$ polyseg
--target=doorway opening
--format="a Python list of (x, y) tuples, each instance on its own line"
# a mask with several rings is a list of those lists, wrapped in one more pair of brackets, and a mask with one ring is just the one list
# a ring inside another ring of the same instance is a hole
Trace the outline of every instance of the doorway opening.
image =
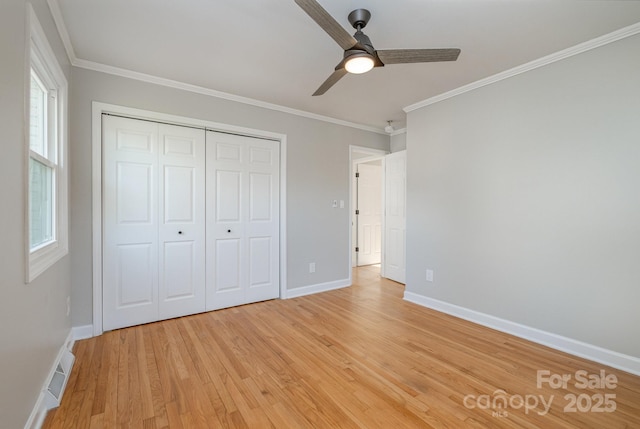
[[(403, 284), (405, 284), (406, 192), (406, 150), (390, 153), (379, 150), (351, 146), (350, 151), (351, 168), (350, 197), (351, 217), (350, 250), (349, 254), (351, 268), (380, 265), (380, 276)], [(380, 218), (375, 217), (379, 212)]]
[(388, 152), (379, 150), (355, 146), (350, 146), (351, 169), (350, 196), (351, 215), (350, 220), (351, 224), (350, 251), (350, 266), (354, 268), (360, 266), (381, 266), (383, 255), (383, 233), (384, 229), (383, 210), (384, 181), (383, 176), (383, 159)]
[(353, 229), (355, 233), (355, 266), (367, 266), (380, 264), (382, 260), (382, 225), (383, 219), (382, 204), (383, 187), (382, 176), (382, 158), (370, 161), (355, 164), (355, 191), (354, 199), (355, 211), (354, 216), (355, 220)]

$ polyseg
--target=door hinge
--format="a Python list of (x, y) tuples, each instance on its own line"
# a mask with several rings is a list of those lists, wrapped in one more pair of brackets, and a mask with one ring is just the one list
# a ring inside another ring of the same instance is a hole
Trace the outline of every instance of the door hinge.
[(356, 209), (355, 214), (358, 215), (360, 214), (358, 209), (357, 211)]
[(356, 172), (355, 175), (356, 178), (359, 178), (360, 176), (359, 172)]
[(355, 252), (359, 252), (359, 247), (356, 247), (355, 250)]

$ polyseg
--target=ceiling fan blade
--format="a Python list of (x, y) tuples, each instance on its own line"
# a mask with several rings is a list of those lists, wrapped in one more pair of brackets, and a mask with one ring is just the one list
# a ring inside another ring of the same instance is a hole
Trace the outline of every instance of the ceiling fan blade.
[(343, 50), (348, 50), (359, 42), (352, 36), (315, 0), (295, 0), (296, 3), (326, 32), (340, 45)]
[(324, 83), (317, 89), (313, 96), (317, 96), (322, 95), (336, 83), (345, 75), (348, 73), (345, 68), (337, 68), (328, 79), (326, 79)]
[(426, 62), (456, 61), (461, 51), (456, 48), (451, 48), (449, 49), (409, 49), (387, 50), (377, 50), (378, 57), (385, 64), (417, 63)]

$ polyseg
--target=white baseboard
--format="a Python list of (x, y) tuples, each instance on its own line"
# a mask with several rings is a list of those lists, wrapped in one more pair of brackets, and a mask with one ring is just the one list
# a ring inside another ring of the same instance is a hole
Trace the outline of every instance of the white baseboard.
[(323, 283), (301, 287), (287, 290), (286, 299), (293, 298), (314, 294), (347, 287), (351, 285), (351, 281), (348, 279), (341, 280)]
[(640, 358), (624, 354), (566, 337), (534, 328), (473, 310), (410, 292), (405, 292), (404, 299), (410, 302), (475, 323), (537, 343), (583, 358), (616, 368), (640, 376)]
[(48, 412), (47, 401), (47, 391), (49, 384), (58, 365), (63, 359), (64, 355), (72, 351), (75, 340), (72, 335), (72, 331), (70, 331), (64, 343), (61, 347), (44, 382), (43, 386), (38, 397), (30, 415), (24, 427), (26, 429), (40, 429)]
[(76, 341), (91, 338), (94, 336), (93, 333), (93, 325), (82, 325), (84, 326), (80, 326), (74, 327), (72, 329), (72, 337), (74, 341)]

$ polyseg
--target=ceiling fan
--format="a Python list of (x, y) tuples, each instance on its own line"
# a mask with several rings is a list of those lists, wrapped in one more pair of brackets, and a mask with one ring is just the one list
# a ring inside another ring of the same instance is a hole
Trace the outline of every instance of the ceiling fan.
[(451, 61), (457, 60), (461, 50), (456, 48), (440, 49), (410, 49), (376, 50), (368, 37), (362, 32), (371, 17), (371, 13), (365, 9), (357, 9), (348, 14), (348, 19), (352, 26), (356, 29), (356, 33), (352, 36), (315, 0), (294, 0), (298, 5), (326, 32), (337, 42), (344, 51), (344, 58), (335, 68), (334, 72), (316, 91), (313, 96), (322, 95), (344, 76), (348, 73), (360, 74), (368, 71), (375, 67), (381, 67), (391, 64)]

